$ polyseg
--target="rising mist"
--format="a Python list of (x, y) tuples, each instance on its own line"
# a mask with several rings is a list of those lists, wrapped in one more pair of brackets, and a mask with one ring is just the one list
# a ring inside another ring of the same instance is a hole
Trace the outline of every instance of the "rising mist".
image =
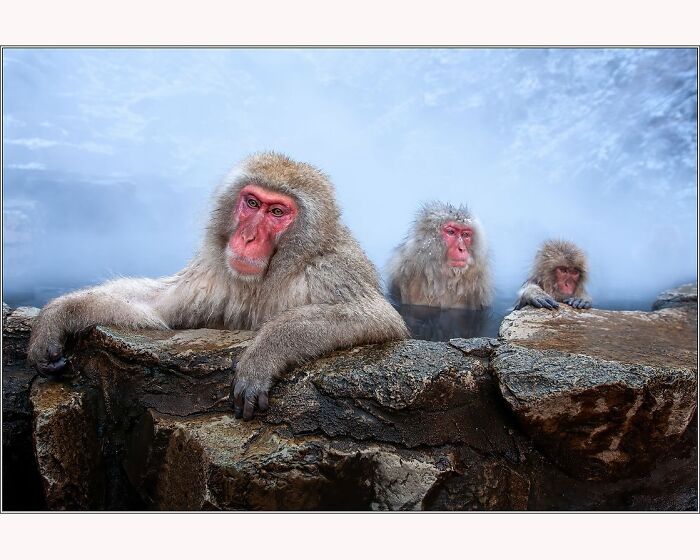
[(540, 242), (549, 237), (569, 238), (587, 251), (591, 267), (590, 293), (600, 306), (648, 306), (659, 291), (697, 278), (697, 60), (695, 49), (298, 49), (276, 50), (224, 49), (4, 49), (3, 130), (3, 299), (14, 305), (41, 304), (64, 291), (122, 275), (155, 276), (172, 274), (184, 265), (199, 244), (211, 192), (232, 165), (254, 150), (277, 150), (323, 168), (334, 180), (345, 221), (381, 271), (405, 233), (420, 203), (433, 199), (471, 206), (488, 232), (499, 306), (511, 305)]

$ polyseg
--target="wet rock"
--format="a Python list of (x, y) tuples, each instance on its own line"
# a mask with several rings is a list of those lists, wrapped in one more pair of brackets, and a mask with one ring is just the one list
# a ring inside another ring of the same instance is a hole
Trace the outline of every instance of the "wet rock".
[[(257, 420), (244, 424), (230, 415), (214, 414), (185, 419), (153, 414), (147, 423), (145, 438), (154, 443), (137, 469), (153, 473), (150, 480), (141, 479), (142, 488), (150, 488), (154, 506), (160, 509), (189, 510), (214, 509), (237, 510), (407, 510), (430, 509), (523, 509), (527, 506), (529, 481), (497, 458), (486, 460), (471, 450), (468, 458), (462, 457), (451, 446), (429, 449), (412, 450), (390, 444), (358, 441), (346, 438), (330, 438), (320, 434), (294, 435), (283, 425), (273, 425)], [(473, 491), (467, 495), (465, 487)]]
[(546, 311), (529, 308), (512, 313), (504, 319), (500, 332), (502, 343), (495, 351), (491, 364), (498, 380), (501, 393), (522, 426), (542, 451), (553, 461), (574, 476), (592, 479), (616, 479), (647, 474), (657, 460), (680, 440), (695, 414), (697, 398), (697, 308), (673, 308), (651, 313), (592, 310), (576, 310), (562, 305), (558, 310)]
[(660, 294), (652, 306), (652, 310), (658, 310), (666, 308), (686, 306), (687, 305), (697, 305), (698, 298), (697, 283), (688, 283), (680, 286), (676, 288), (665, 291)]
[[(129, 331), (100, 327), (67, 348), (74, 376), (88, 380), (105, 399), (105, 422), (112, 434), (111, 446), (118, 448), (125, 474), (149, 508), (163, 509), (420, 509), (427, 494), (444, 483), (445, 471), (460, 477), (468, 467), (454, 457), (453, 445), (469, 445), (494, 465), (518, 463), (521, 457), (517, 438), (509, 428), (497, 390), (483, 360), (471, 357), (445, 343), (410, 341), (362, 347), (335, 353), (292, 371), (271, 390), (269, 412), (247, 423), (231, 417), (228, 401), (233, 364), (254, 333), (218, 331)], [(434, 503), (454, 509), (465, 506), (444, 500)], [(483, 504), (502, 505), (494, 495)]]
[(34, 414), (33, 436), (35, 453), (44, 488), (45, 499), (50, 510), (87, 510), (104, 509), (101, 448), (97, 432), (98, 428), (96, 403), (87, 392), (73, 389), (68, 384), (39, 378), (32, 386), (30, 398)]
[(3, 365), (6, 365), (18, 363), (22, 364), (26, 358), (26, 353), (31, 330), (32, 321), (38, 314), (40, 309), (32, 307), (20, 307), (14, 310), (10, 310), (3, 302)]
[(450, 340), (450, 345), (462, 351), (465, 355), (481, 357), (485, 358), (490, 357), (494, 350), (499, 344), (498, 340), (494, 338), (482, 337), (468, 339), (462, 338), (455, 338)]
[(154, 414), (149, 423), (153, 440), (164, 439), (164, 451), (153, 480), (149, 483), (153, 491), (153, 502), (160, 509), (187, 510), (216, 509), (237, 510), (403, 510), (420, 509), (422, 500), (441, 474), (450, 468), (449, 458), (437, 463), (433, 453), (407, 450), (384, 444), (364, 444), (342, 438), (332, 440), (321, 435), (292, 436), (284, 427), (257, 421), (243, 423), (228, 415), (216, 414), (183, 419)]
[(114, 414), (125, 414), (134, 407), (152, 408), (160, 413), (183, 415), (228, 409), (228, 397), (236, 359), (255, 334), (249, 331), (231, 331), (204, 329), (177, 331), (144, 330), (130, 331), (98, 326), (85, 336), (69, 343), (66, 350), (71, 369), (76, 374), (81, 374), (101, 387), (109, 404), (115, 407)]
[(45, 501), (32, 441), (32, 412), (29, 396), (31, 385), (37, 375), (33, 368), (28, 367), (25, 361), (32, 320), (39, 310), (32, 308), (20, 308), (13, 311), (3, 302), (3, 359), (2, 382), (2, 410), (3, 510), (7, 511), (47, 509)]
[(273, 423), (287, 423), (294, 433), (321, 432), (332, 437), (347, 436), (360, 440), (367, 439), (399, 444), (411, 448), (421, 445), (435, 446), (450, 443), (464, 443), (486, 450), (505, 450), (510, 444), (504, 419), (499, 416), (502, 408), (490, 374), (483, 360), (467, 356), (445, 343), (410, 340), (389, 344), (363, 347), (336, 353), (297, 370), (272, 393), (271, 408), (265, 419)]
[[(424, 500), (424, 509), (441, 510), (465, 510), (508, 511), (527, 510), (530, 503), (530, 491), (531, 481), (529, 476), (525, 476), (510, 466), (502, 462), (485, 460), (474, 456), (463, 461), (469, 467), (459, 474), (452, 471), (442, 474), (441, 484), (435, 484)], [(461, 454), (469, 456), (472, 452), (464, 448)]]

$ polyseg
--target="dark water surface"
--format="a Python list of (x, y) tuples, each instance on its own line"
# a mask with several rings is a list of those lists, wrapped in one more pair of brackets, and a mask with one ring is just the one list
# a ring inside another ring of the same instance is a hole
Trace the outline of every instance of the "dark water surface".
[[(434, 341), (445, 341), (452, 338), (497, 337), (500, 325), (504, 317), (512, 311), (516, 298), (514, 293), (512, 298), (501, 296), (496, 297), (493, 304), (490, 308), (483, 310), (442, 309), (424, 306), (399, 305), (395, 306), (406, 322), (413, 338)], [(647, 297), (635, 297), (637, 298), (604, 300), (594, 302), (594, 307), (601, 309), (616, 310), (620, 311), (625, 310), (650, 311), (653, 300)]]

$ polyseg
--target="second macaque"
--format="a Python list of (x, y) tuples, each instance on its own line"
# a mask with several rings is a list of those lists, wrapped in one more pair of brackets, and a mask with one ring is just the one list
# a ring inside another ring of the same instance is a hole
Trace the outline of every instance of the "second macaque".
[(575, 308), (583, 309), (591, 307), (591, 300), (585, 289), (588, 273), (586, 256), (581, 249), (571, 242), (560, 240), (550, 240), (545, 242), (536, 254), (533, 269), (530, 277), (524, 284), (518, 295), (515, 309), (520, 309), (526, 305), (530, 305), (540, 308), (554, 309), (559, 307), (559, 302), (565, 303)]
[(493, 299), (486, 241), (482, 226), (476, 217), (464, 206), (457, 207), (441, 202), (433, 202), (423, 206), (404, 242), (397, 247), (389, 265), (389, 295), (399, 304), (479, 310), (488, 307)]

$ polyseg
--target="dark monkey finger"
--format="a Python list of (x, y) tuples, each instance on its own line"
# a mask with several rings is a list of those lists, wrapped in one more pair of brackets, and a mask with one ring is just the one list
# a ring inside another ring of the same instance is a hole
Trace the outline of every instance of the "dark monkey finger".
[(232, 391), (234, 412), (236, 418), (241, 418), (243, 414), (243, 395), (245, 387), (245, 383), (239, 380), (235, 384)]
[(259, 410), (263, 412), (267, 410), (269, 405), (268, 394), (266, 391), (262, 391), (258, 396), (258, 406)]
[(255, 406), (257, 399), (257, 390), (250, 388), (245, 391), (244, 407), (243, 412), (243, 420), (247, 421), (252, 419), (254, 412)]

